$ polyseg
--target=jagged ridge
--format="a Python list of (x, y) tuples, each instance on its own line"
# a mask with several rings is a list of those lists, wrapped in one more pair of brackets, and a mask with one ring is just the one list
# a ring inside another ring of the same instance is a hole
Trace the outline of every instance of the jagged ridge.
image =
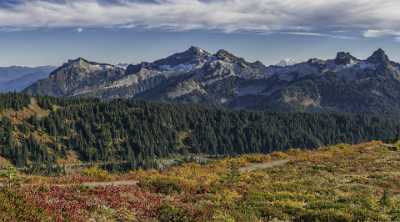
[(53, 72), (48, 79), (38, 82), (28, 88), (24, 91), (31, 94), (62, 96), (90, 96), (104, 99), (123, 98), (138, 98), (152, 100), (187, 102), (227, 106), (233, 108), (241, 108), (292, 111), (300, 110), (309, 111), (318, 111), (322, 110), (354, 112), (381, 112), (392, 113), (400, 111), (400, 65), (391, 61), (383, 50), (379, 49), (365, 60), (359, 59), (346, 52), (339, 52), (335, 58), (330, 60), (311, 59), (306, 62), (285, 66), (266, 66), (260, 62), (249, 62), (225, 50), (220, 50), (216, 53), (212, 54), (198, 47), (191, 47), (187, 50), (150, 63), (146, 62), (135, 65), (130, 65), (125, 69), (107, 64), (101, 64), (88, 61), (82, 58), (71, 60)]

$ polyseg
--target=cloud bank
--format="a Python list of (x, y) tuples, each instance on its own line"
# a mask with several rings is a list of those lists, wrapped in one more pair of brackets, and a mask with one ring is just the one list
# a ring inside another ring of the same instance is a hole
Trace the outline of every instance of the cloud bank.
[(84, 29), (89, 28), (109, 27), (116, 28), (139, 28), (161, 29), (175, 31), (198, 30), (216, 30), (226, 32), (241, 32), (280, 33), (340, 38), (352, 38), (354, 33), (359, 36), (374, 38), (386, 36), (400, 37), (400, 0), (333, 0), (329, 1), (323, 0), (78, 0), (4, 0), (0, 5), (0, 29), (13, 30), (39, 28), (58, 28), (68, 27)]

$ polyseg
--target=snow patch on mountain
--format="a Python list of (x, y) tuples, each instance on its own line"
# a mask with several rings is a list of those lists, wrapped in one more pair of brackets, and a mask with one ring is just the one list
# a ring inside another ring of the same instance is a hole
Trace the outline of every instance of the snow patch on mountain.
[(284, 59), (277, 63), (275, 66), (284, 67), (294, 65), (298, 63), (295, 59), (287, 58), (285, 59)]

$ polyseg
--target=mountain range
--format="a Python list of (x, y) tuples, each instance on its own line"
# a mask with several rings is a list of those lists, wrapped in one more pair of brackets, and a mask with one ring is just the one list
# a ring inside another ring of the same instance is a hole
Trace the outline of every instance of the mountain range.
[(309, 111), (360, 112), (386, 114), (394, 114), (400, 112), (400, 64), (390, 60), (383, 50), (379, 49), (366, 59), (359, 59), (346, 52), (339, 52), (335, 58), (324, 60), (314, 58), (302, 63), (267, 66), (258, 61), (250, 62), (225, 50), (220, 50), (213, 54), (197, 47), (191, 47), (187, 50), (156, 61), (123, 66), (92, 62), (82, 58), (69, 61), (53, 71), (48, 78), (41, 80), (26, 88), (23, 92), (34, 95), (47, 95), (59, 97), (94, 97), (107, 100), (118, 98), (130, 98), (168, 102), (193, 103), (239, 109), (246, 109), (276, 111)]
[(49, 75), (56, 67), (50, 66), (31, 67), (21, 66), (11, 66), (9, 67), (0, 67), (0, 92), (18, 91), (17, 92), (22, 90), (39, 80), (47, 78)]

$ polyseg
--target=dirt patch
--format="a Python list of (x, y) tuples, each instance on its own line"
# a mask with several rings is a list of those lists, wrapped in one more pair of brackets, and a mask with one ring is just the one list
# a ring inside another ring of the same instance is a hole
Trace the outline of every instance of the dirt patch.
[(120, 181), (102, 182), (89, 182), (83, 183), (80, 185), (85, 186), (91, 188), (101, 187), (112, 186), (131, 186), (136, 185), (140, 182), (139, 181), (133, 180), (123, 180), (125, 181)]
[(263, 163), (252, 163), (246, 166), (239, 169), (239, 171), (243, 173), (246, 172), (250, 172), (252, 171), (266, 169), (275, 167), (284, 165), (290, 161), (291, 160), (286, 159), (284, 160), (279, 160)]

